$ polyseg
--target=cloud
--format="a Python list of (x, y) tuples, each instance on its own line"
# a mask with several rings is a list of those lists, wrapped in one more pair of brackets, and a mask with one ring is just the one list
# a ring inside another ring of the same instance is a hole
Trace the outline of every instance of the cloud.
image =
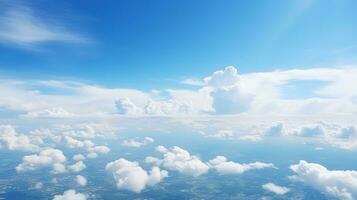
[(85, 156), (81, 154), (77, 154), (73, 156), (73, 160), (77, 161), (81, 161), (85, 160)]
[[(175, 146), (170, 149), (168, 149), (162, 146), (155, 147), (158, 152), (163, 153), (163, 159), (161, 159), (161, 165), (165, 168), (169, 170), (172, 170), (177, 171), (183, 174), (196, 177), (201, 175), (207, 173), (209, 169), (208, 165), (207, 165), (200, 160), (197, 156), (193, 156), (187, 151), (179, 147)], [(155, 161), (158, 162), (159, 160)]]
[(262, 188), (266, 190), (274, 193), (278, 195), (283, 195), (288, 192), (290, 191), (290, 189), (286, 187), (276, 185), (273, 183), (268, 183), (263, 185), (262, 184)]
[(300, 131), (295, 133), (298, 135), (304, 137), (312, 137), (323, 136), (325, 132), (323, 128), (321, 127), (323, 126), (318, 125), (316, 126), (314, 126), (302, 127)]
[(210, 76), (203, 79), (206, 85), (213, 88), (211, 95), (213, 99), (213, 107), (216, 114), (234, 114), (242, 112), (248, 111), (250, 107), (253, 100), (253, 95), (248, 92), (244, 87), (244, 86), (241, 82), (240, 77), (236, 68), (232, 66), (228, 66), (223, 70), (216, 71)]
[(284, 127), (283, 123), (277, 123), (267, 129), (265, 133), (263, 133), (267, 136), (279, 136), (283, 135)]
[(337, 136), (338, 137), (344, 139), (353, 139), (357, 138), (357, 131), (355, 127), (353, 126), (349, 126), (347, 127), (343, 127), (339, 132)]
[(143, 113), (143, 110), (135, 105), (127, 96), (126, 98), (118, 99), (119, 100), (115, 101), (115, 105), (117, 109), (118, 114), (133, 115), (139, 115)]
[(22, 162), (21, 164), (17, 165), (16, 170), (18, 172), (23, 172), (36, 170), (40, 168), (52, 166), (55, 173), (61, 173), (65, 172), (65, 167), (64, 163), (66, 160), (66, 158), (61, 150), (50, 148), (42, 150), (38, 153), (40, 154), (35, 154), (23, 157)]
[(95, 146), (95, 145), (91, 140), (87, 140), (81, 141), (73, 138), (69, 136), (64, 136), (66, 144), (68, 148), (81, 148), (85, 149), (88, 153), (89, 154), (89, 158), (96, 158), (98, 153), (102, 154), (106, 154), (111, 150), (106, 146), (101, 145), (99, 146)]
[(72, 190), (68, 190), (63, 193), (63, 195), (55, 195), (53, 199), (54, 200), (85, 200), (87, 199), (86, 195), (85, 195), (81, 193), (77, 193), (75, 190), (71, 189)]
[(160, 164), (161, 166), (162, 160), (160, 159), (155, 157), (149, 156), (147, 156), (144, 161), (147, 163), (159, 166)]
[(209, 163), (213, 169), (222, 174), (241, 174), (247, 171), (252, 170), (268, 168), (274, 168), (274, 164), (270, 163), (257, 162), (245, 164), (244, 162), (243, 164), (232, 162), (234, 161), (227, 161), (227, 159), (223, 156), (218, 156), (213, 159), (209, 161)]
[(132, 191), (138, 193), (142, 191), (147, 185), (152, 186), (158, 183), (163, 179), (168, 176), (167, 171), (161, 170), (157, 167), (153, 167), (149, 173), (139, 166), (138, 162), (132, 162), (122, 158), (114, 161), (107, 164), (105, 168), (108, 172), (112, 173), (113, 176), (116, 182), (117, 187), (120, 189), (124, 189)]
[(84, 176), (78, 175), (76, 177), (76, 181), (78, 185), (82, 186), (86, 186), (87, 184), (87, 180)]
[[(253, 115), (289, 115), (293, 116), (300, 115), (332, 115), (336, 113), (347, 114), (353, 114), (357, 112), (357, 94), (352, 86), (356, 83), (353, 77), (357, 76), (357, 71), (353, 68), (326, 68), (298, 69), (243, 74), (239, 74), (236, 68), (231, 66), (215, 72), (210, 76), (202, 79), (204, 85), (197, 89), (170, 89), (146, 92), (133, 89), (116, 88), (112, 89), (101, 87), (95, 85), (72, 81), (44, 80), (31, 81), (21, 80), (0, 80), (0, 88), (3, 94), (0, 98), (0, 106), (4, 109), (23, 112), (36, 116), (68, 116), (65, 111), (71, 111), (69, 115), (73, 115), (77, 117), (110, 116), (116, 113), (120, 116), (142, 117), (149, 116), (167, 116), (171, 117), (192, 116), (223, 115), (227, 114), (236, 115), (248, 114)], [(289, 96), (288, 88), (297, 88), (301, 94), (309, 93), (310, 97), (296, 98)], [(298, 84), (305, 81), (316, 82), (317, 87), (304, 88)], [(48, 90), (59, 91), (61, 92), (48, 94)], [(55, 107), (64, 110), (54, 111)]]
[(86, 165), (82, 162), (84, 161), (79, 161), (74, 164), (69, 166), (68, 165), (68, 169), (74, 172), (79, 172), (85, 169), (86, 167)]
[(10, 150), (29, 151), (36, 151), (40, 149), (38, 145), (38, 141), (35, 140), (38, 138), (31, 138), (26, 135), (20, 134), (18, 134), (13, 126), (9, 125), (0, 125), (0, 148), (5, 148)]
[(28, 118), (70, 118), (75, 117), (75, 115), (67, 111), (62, 108), (50, 108), (52, 109), (48, 109), (37, 111), (32, 111), (27, 113), (27, 114), (21, 116)]
[(88, 43), (90, 40), (82, 35), (75, 33), (71, 32), (68, 28), (63, 25), (61, 25), (57, 22), (47, 20), (43, 15), (43, 17), (37, 16), (31, 8), (24, 6), (13, 6), (4, 11), (0, 16), (0, 42), (10, 45), (16, 45), (14, 46), (33, 50), (37, 50), (42, 44), (49, 43), (59, 43), (82, 44)]
[(290, 166), (290, 169), (297, 175), (291, 176), (291, 180), (298, 180), (314, 188), (334, 197), (345, 200), (352, 200), (357, 198), (357, 171), (351, 170), (330, 170), (323, 166), (319, 164), (313, 163), (309, 163), (301, 159), (298, 163)]
[(131, 147), (135, 147), (137, 148), (148, 144), (154, 142), (154, 139), (149, 137), (145, 137), (144, 140), (140, 141), (137, 141), (133, 139), (124, 140), (122, 143), (123, 146)]

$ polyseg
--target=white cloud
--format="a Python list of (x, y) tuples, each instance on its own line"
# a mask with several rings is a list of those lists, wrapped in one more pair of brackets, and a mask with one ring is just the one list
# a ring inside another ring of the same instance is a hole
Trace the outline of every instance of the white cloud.
[(40, 147), (36, 144), (36, 138), (31, 138), (26, 135), (20, 134), (18, 134), (13, 126), (9, 125), (0, 125), (0, 148), (5, 148), (10, 150), (31, 151), (35, 151), (39, 150)]
[(245, 164), (244, 162), (243, 164), (232, 162), (234, 161), (227, 161), (227, 159), (223, 156), (218, 156), (213, 159), (209, 161), (209, 163), (213, 169), (222, 174), (241, 174), (247, 171), (252, 170), (268, 168), (274, 168), (274, 165), (271, 163), (257, 162)]
[(238, 137), (238, 139), (244, 141), (248, 141), (255, 142), (260, 141), (262, 140), (262, 136), (260, 135), (246, 135)]
[(163, 161), (158, 158), (150, 156), (147, 156), (144, 161), (147, 163), (159, 166), (159, 164), (160, 166), (162, 162)]
[(35, 50), (42, 44), (52, 42), (69, 43), (82, 44), (87, 43), (90, 41), (83, 36), (72, 32), (62, 25), (59, 25), (58, 22), (46, 21), (45, 17), (36, 16), (34, 12), (31, 8), (23, 6), (14, 6), (8, 8), (0, 17), (0, 42), (11, 45), (15, 45), (19, 47)]
[(254, 97), (254, 96), (247, 91), (244, 86), (240, 79), (240, 75), (238, 75), (237, 69), (232, 66), (228, 66), (223, 70), (215, 71), (211, 76), (204, 78), (204, 81), (208, 87), (212, 87), (213, 89), (211, 95), (213, 98), (213, 106), (215, 113), (220, 114), (234, 114), (247, 111), (249, 110)]
[(135, 105), (127, 96), (126, 98), (118, 99), (119, 100), (115, 101), (115, 105), (119, 114), (138, 115), (142, 114), (143, 112), (143, 110)]
[(90, 156), (88, 157), (93, 158), (97, 157), (97, 155), (98, 153), (102, 154), (106, 154), (111, 150), (106, 146), (102, 145), (96, 146), (95, 145), (91, 140), (87, 140), (81, 141), (73, 138), (69, 136), (65, 136), (65, 141), (68, 148), (82, 148), (86, 150)]
[[(145, 92), (132, 89), (124, 89), (118, 88), (110, 89), (79, 82), (50, 80), (42, 81), (1, 80), (0, 88), (3, 94), (0, 98), (0, 106), (6, 109), (36, 114), (42, 113), (46, 116), (55, 116), (59, 113), (65, 113), (69, 111), (77, 117), (98, 115), (106, 117), (119, 112), (119, 116), (128, 115), (132, 117), (143, 117), (143, 115), (166, 116), (191, 116), (213, 114), (246, 114), (257, 115), (261, 114), (268, 115), (332, 115), (336, 113), (347, 114), (357, 113), (357, 94), (351, 86), (355, 83), (353, 79), (357, 74), (357, 70), (350, 68), (316, 68), (310, 69), (274, 71), (259, 73), (239, 74), (233, 66), (222, 69), (203, 79), (205, 85), (198, 89), (172, 89), (154, 92)], [(312, 96), (307, 98), (293, 98), (288, 96), (286, 90), (290, 84), (301, 90), (314, 90), (308, 92)], [(319, 85), (313, 88), (302, 88), (295, 82), (314, 81)], [(43, 88), (63, 91), (57, 94), (48, 94)], [(338, 85), (339, 95), (333, 93), (332, 85)], [(57, 113), (53, 112), (53, 108), (60, 108), (64, 110)], [(319, 84), (322, 80), (324, 84)], [(348, 79), (348, 83), (344, 78)]]
[(118, 160), (111, 162), (106, 165), (106, 170), (112, 174), (116, 182), (117, 187), (120, 189), (124, 189), (132, 191), (138, 193), (142, 191), (147, 185), (152, 186), (158, 183), (163, 179), (168, 176), (167, 171), (161, 170), (157, 167), (153, 167), (149, 173), (140, 167), (140, 165), (136, 162), (132, 162), (122, 158), (118, 159)]
[(79, 161), (74, 164), (69, 166), (68, 165), (68, 169), (74, 172), (79, 172), (85, 169), (86, 167), (86, 165), (82, 162), (84, 161)]
[(77, 161), (81, 161), (85, 160), (85, 156), (81, 154), (77, 154), (73, 156), (73, 160)]
[(322, 126), (318, 125), (314, 126), (312, 126), (302, 127), (300, 131), (296, 133), (298, 135), (304, 137), (313, 137), (322, 136), (326, 133), (325, 132)]
[(149, 137), (145, 137), (142, 141), (138, 141), (133, 139), (124, 140), (122, 143), (123, 146), (131, 147), (135, 147), (137, 148), (148, 144), (154, 142), (154, 139)]
[(72, 190), (68, 190), (63, 193), (63, 195), (55, 195), (53, 199), (54, 200), (85, 200), (87, 199), (86, 195), (85, 195), (81, 193), (77, 193), (75, 190), (71, 189)]
[(64, 167), (64, 162), (66, 161), (66, 157), (64, 156), (63, 152), (57, 149), (48, 148), (43, 150), (38, 153), (40, 154), (35, 154), (27, 156), (23, 156), (22, 163), (17, 166), (16, 169), (17, 172), (23, 172), (35, 170), (40, 168), (52, 166), (55, 173), (60, 173), (64, 172), (65, 168)]
[(273, 183), (269, 183), (262, 185), (262, 188), (266, 190), (274, 193), (278, 195), (283, 195), (290, 191), (290, 189), (286, 187), (276, 185)]
[(302, 160), (297, 164), (291, 165), (290, 168), (296, 175), (290, 177), (294, 180), (298, 180), (314, 188), (334, 197), (345, 200), (352, 200), (357, 198), (357, 171), (351, 170), (330, 170), (323, 166), (319, 164), (313, 163), (309, 163), (303, 160)]
[(87, 180), (84, 176), (78, 175), (76, 177), (76, 181), (78, 185), (82, 186), (86, 186), (87, 184)]
[(273, 125), (266, 130), (265, 135), (268, 136), (280, 136), (284, 134), (284, 127), (283, 123), (277, 123)]
[(163, 153), (165, 153), (169, 150), (167, 148), (161, 145), (158, 146), (154, 149), (158, 152)]
[(67, 111), (62, 108), (50, 108), (52, 109), (48, 109), (36, 111), (31, 111), (24, 115), (22, 115), (23, 117), (32, 118), (70, 118), (75, 117), (75, 115)]
[(167, 149), (163, 146), (159, 146), (155, 149), (157, 150), (162, 153), (163, 153), (162, 166), (167, 169), (177, 171), (183, 174), (192, 176), (196, 177), (201, 175), (207, 173), (209, 169), (208, 165), (207, 165), (200, 160), (197, 156), (193, 156), (187, 151), (179, 147), (175, 146), (171, 149)]

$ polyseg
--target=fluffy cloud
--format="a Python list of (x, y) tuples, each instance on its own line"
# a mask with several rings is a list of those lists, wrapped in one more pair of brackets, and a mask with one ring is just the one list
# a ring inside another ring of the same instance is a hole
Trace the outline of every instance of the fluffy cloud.
[(279, 123), (275, 124), (267, 129), (265, 133), (266, 136), (279, 136), (283, 135), (284, 131), (283, 133), (283, 123)]
[(286, 187), (276, 185), (273, 183), (269, 183), (262, 185), (262, 188), (266, 190), (274, 193), (278, 195), (282, 195), (290, 191), (290, 189)]
[(140, 166), (137, 162), (132, 162), (122, 158), (118, 159), (118, 160), (111, 162), (106, 165), (106, 170), (112, 174), (116, 182), (117, 187), (120, 189), (124, 189), (139, 193), (147, 186), (152, 186), (158, 183), (163, 179), (168, 176), (167, 171), (161, 170), (157, 167), (153, 167), (149, 173), (142, 168)]
[(35, 138), (31, 138), (27, 136), (22, 134), (18, 134), (15, 129), (15, 128), (10, 125), (0, 125), (0, 148), (5, 148), (11, 150), (30, 151), (34, 151), (39, 150), (39, 146), (35, 143), (39, 143), (37, 142), (36, 142)]
[(69, 166), (68, 165), (68, 169), (74, 172), (79, 172), (85, 169), (86, 167), (86, 165), (82, 162), (84, 161), (79, 161), (74, 164)]
[(76, 177), (76, 181), (78, 185), (82, 186), (86, 186), (87, 184), (87, 180), (84, 176), (78, 175)]
[(72, 190), (68, 190), (63, 193), (63, 195), (55, 195), (53, 199), (54, 200), (85, 200), (87, 199), (86, 195), (82, 194), (83, 193), (78, 193), (74, 190), (70, 189)]
[[(184, 174), (196, 177), (208, 172), (209, 168), (208, 165), (201, 161), (197, 156), (193, 156), (187, 151), (179, 147), (175, 146), (173, 148), (169, 149), (166, 148), (162, 146), (159, 146), (155, 149), (163, 154), (163, 158), (161, 161), (157, 160), (156, 161), (157, 163), (161, 163), (163, 167), (170, 170), (174, 170)], [(153, 161), (152, 157), (150, 160)]]
[(61, 173), (65, 171), (64, 161), (65, 162), (66, 161), (66, 157), (64, 156), (63, 152), (57, 149), (48, 148), (43, 150), (38, 153), (40, 154), (35, 154), (27, 156), (23, 156), (22, 163), (17, 166), (16, 169), (17, 172), (22, 172), (35, 170), (40, 168), (52, 166), (55, 173)]
[(298, 163), (290, 166), (290, 169), (297, 175), (291, 176), (291, 179), (301, 181), (306, 184), (325, 193), (340, 199), (347, 200), (352, 200), (357, 198), (357, 171), (349, 170), (330, 170), (323, 166), (315, 163), (309, 163), (303, 160)]
[(213, 106), (215, 113), (220, 114), (234, 114), (246, 111), (248, 111), (251, 105), (254, 96), (247, 91), (244, 87), (243, 83), (242, 83), (238, 74), (238, 70), (232, 66), (229, 66), (222, 70), (214, 72), (211, 76), (204, 78), (206, 85), (213, 88), (211, 94), (213, 98)]
[(295, 133), (300, 136), (306, 137), (310, 137), (323, 136), (325, 132), (323, 128), (321, 127), (323, 126), (317, 125), (318, 126), (314, 126), (302, 127), (300, 131), (300, 132)]
[[(102, 154), (106, 154), (111, 150), (106, 146), (95, 146), (95, 145), (92, 141), (88, 140), (81, 141), (73, 138), (69, 136), (65, 136), (65, 141), (68, 148), (82, 148), (86, 150), (88, 152), (89, 158), (96, 158), (98, 153)], [(76, 158), (79, 159), (79, 157)]]
[(257, 162), (245, 164), (236, 163), (232, 161), (227, 161), (227, 159), (223, 156), (218, 156), (213, 159), (209, 161), (209, 163), (212, 167), (214, 169), (218, 172), (222, 174), (241, 174), (247, 171), (251, 170), (269, 168), (274, 168), (274, 165), (271, 163)]
[(147, 163), (159, 166), (160, 164), (161, 166), (162, 160), (160, 159), (155, 157), (149, 156), (147, 157), (146, 157), (144, 161)]
[(127, 114), (131, 115), (142, 114), (143, 112), (143, 110), (139, 107), (138, 107), (127, 97), (125, 98), (119, 99), (116, 101), (115, 102), (116, 107), (119, 114)]
[(141, 141), (137, 141), (133, 139), (124, 140), (122, 144), (123, 146), (132, 147), (140, 147), (148, 144), (154, 142), (154, 139), (149, 137), (145, 137), (144, 140)]
[(77, 161), (81, 161), (85, 160), (85, 156), (81, 154), (77, 154), (73, 156), (73, 160)]

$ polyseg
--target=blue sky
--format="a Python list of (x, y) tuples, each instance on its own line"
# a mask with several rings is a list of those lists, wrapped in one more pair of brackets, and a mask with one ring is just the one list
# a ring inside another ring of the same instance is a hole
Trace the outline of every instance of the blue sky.
[(11, 10), (28, 9), (31, 16), (50, 30), (50, 26), (58, 27), (70, 35), (75, 35), (77, 40), (64, 41), (56, 38), (47, 41), (33, 42), (30, 47), (24, 45), (19, 41), (8, 42), (1, 38), (0, 49), (0, 67), (2, 76), (28, 78), (64, 78), (85, 80), (109, 87), (120, 87), (148, 89), (176, 86), (181, 79), (192, 77), (201, 77), (228, 65), (237, 66), (240, 72), (244, 73), (279, 69), (325, 67), (354, 64), (356, 60), (357, 44), (357, 18), (355, 10), (357, 2), (350, 0), (337, 0), (321, 1), (315, 0), (259, 1), (136, 1), (58, 1), (54, 4), (49, 1), (27, 2), (15, 1), (17, 2), (2, 1), (1, 17)]
[(4, 173), (0, 174), (0, 199), (38, 199), (43, 198), (56, 200), (75, 199), (169, 199), (180, 198), (213, 199), (243, 198), (252, 199), (326, 199), (335, 198), (345, 200), (357, 199), (357, 162), (353, 157), (357, 150), (357, 27), (357, 1), (347, 0), (241, 0), (179, 0), (55, 1), (20, 1), (0, 0), (0, 167)]

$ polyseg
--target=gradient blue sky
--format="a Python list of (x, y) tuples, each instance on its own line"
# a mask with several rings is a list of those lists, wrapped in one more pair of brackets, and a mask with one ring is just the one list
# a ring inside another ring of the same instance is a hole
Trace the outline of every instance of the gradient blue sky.
[(357, 62), (357, 15), (356, 10), (357, 2), (352, 0), (295, 0), (247, 1), (227, 0), (223, 1), (205, 0), (190, 1), (186, 0), (174, 1), (159, 0), (151, 1), (126, 0), (114, 1), (56, 1), (56, 3), (41, 0), (32, 2), (11, 1), (1, 1), (1, 15), (12, 9), (23, 7), (31, 10), (31, 14), (36, 20), (48, 25), (55, 24), (67, 31), (83, 38), (85, 42), (72, 42), (48, 41), (35, 43), (29, 48), (17, 44), (1, 41), (0, 46), (0, 68), (2, 76), (39, 79), (68, 78), (86, 80), (109, 87), (125, 87), (143, 89), (174, 87), (182, 79), (192, 77), (201, 77), (228, 65), (234, 65), (243, 73), (280, 69), (322, 66), (326, 67), (353, 64)]

